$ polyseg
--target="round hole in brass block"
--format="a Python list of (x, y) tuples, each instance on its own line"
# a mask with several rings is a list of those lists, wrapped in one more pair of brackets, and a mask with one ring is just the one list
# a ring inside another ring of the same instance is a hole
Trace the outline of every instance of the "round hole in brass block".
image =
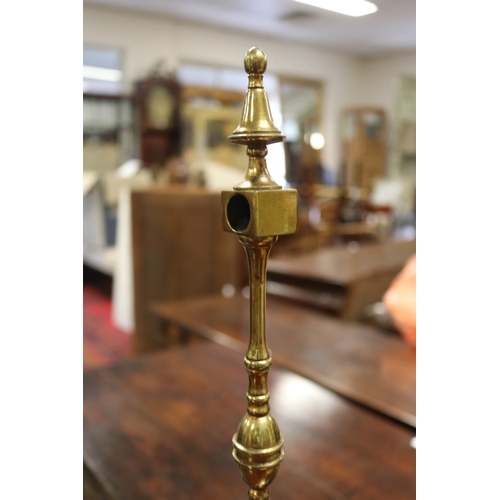
[(244, 195), (236, 194), (231, 197), (227, 205), (227, 217), (229, 224), (234, 231), (240, 232), (245, 230), (249, 224), (251, 215), (249, 202)]

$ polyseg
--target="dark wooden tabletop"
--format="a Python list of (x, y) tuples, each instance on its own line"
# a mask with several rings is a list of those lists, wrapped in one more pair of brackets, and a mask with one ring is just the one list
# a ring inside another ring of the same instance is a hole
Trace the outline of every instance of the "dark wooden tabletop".
[[(399, 337), (373, 327), (351, 322), (342, 321), (323, 313), (298, 306), (293, 306), (282, 300), (268, 296), (267, 303), (267, 330), (268, 344), (275, 362), (361, 404), (414, 427), (416, 423), (416, 403), (415, 350), (409, 346)], [(215, 296), (154, 305), (151, 310), (169, 323), (174, 324), (211, 340), (228, 346), (242, 353), (247, 350), (249, 325), (249, 300), (239, 295), (229, 298)]]
[[(247, 379), (241, 354), (214, 343), (199, 344), (138, 358), (115, 366), (84, 373), (84, 472), (86, 497), (119, 500), (194, 500), (246, 499), (246, 487), (231, 456), (231, 438), (245, 412)], [(271, 487), (271, 499), (282, 500), (376, 500), (404, 500), (415, 499), (415, 450), (409, 445), (414, 433), (406, 427), (353, 404), (316, 384), (286, 370), (273, 366), (270, 373), (271, 406), (285, 439), (285, 458)]]
[(382, 243), (360, 245), (355, 251), (350, 247), (337, 247), (325, 248), (297, 256), (284, 256), (277, 259), (270, 258), (268, 265), (268, 275), (270, 280), (279, 275), (292, 276), (336, 286), (345, 286), (362, 279), (366, 279), (393, 270), (400, 270), (408, 258), (416, 252), (416, 241), (395, 240)]

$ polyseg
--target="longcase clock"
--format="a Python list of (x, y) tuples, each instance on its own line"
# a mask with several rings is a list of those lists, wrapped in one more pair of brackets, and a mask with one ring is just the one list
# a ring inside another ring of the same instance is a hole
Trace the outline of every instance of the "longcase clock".
[(162, 167), (169, 158), (180, 154), (180, 87), (174, 77), (161, 75), (158, 73), (154, 73), (145, 79), (136, 83), (135, 99), (138, 105), (141, 147), (141, 156), (144, 166), (156, 168)]

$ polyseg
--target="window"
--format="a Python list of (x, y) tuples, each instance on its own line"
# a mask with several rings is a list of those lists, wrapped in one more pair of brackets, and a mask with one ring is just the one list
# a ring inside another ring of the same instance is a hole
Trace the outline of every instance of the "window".
[(123, 76), (121, 67), (122, 61), (121, 53), (118, 49), (84, 45), (83, 50), (83, 93), (110, 94), (119, 94), (122, 90), (122, 86)]

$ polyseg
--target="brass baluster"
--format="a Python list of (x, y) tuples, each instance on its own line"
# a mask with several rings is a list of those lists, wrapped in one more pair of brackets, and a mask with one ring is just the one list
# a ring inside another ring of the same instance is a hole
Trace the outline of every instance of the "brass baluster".
[(248, 402), (247, 413), (242, 420), (233, 439), (233, 455), (243, 478), (249, 486), (248, 495), (249, 500), (264, 500), (269, 498), (269, 486), (276, 475), (283, 456), (283, 441), (276, 421), (270, 412), (267, 378), (272, 361), (267, 345), (265, 327), (266, 272), (268, 255), (279, 235), (294, 233), (297, 227), (297, 194), (295, 190), (283, 189), (270, 177), (265, 160), (268, 144), (283, 141), (285, 138), (273, 123), (267, 96), (263, 86), (263, 77), (267, 64), (266, 55), (255, 46), (247, 52), (244, 62), (249, 81), (240, 124), (228, 139), (233, 142), (247, 146), (249, 164), (245, 178), (231, 191), (222, 191), (223, 230), (237, 234), (244, 247), (248, 258), (250, 291), (250, 335), (249, 346), (244, 361), (249, 377)]

